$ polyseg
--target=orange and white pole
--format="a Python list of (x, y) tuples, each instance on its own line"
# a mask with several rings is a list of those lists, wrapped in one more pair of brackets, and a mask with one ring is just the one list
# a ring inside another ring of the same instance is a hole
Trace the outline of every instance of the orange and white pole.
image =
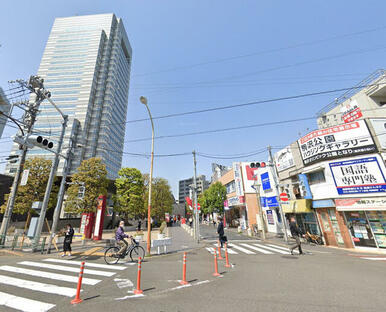
[(218, 259), (220, 260), (224, 260), (223, 259), (221, 255), (221, 253), (220, 240), (218, 240), (218, 251), (219, 255)]
[(227, 243), (225, 243), (225, 256), (226, 262), (225, 267), (231, 267), (230, 262), (229, 264), (229, 259), (227, 249)]
[(184, 252), (183, 257), (183, 278), (181, 282), (180, 280), (180, 284), (182, 285), (186, 285), (189, 284), (187, 280), (186, 279), (186, 252)]
[(79, 276), (77, 288), (76, 297), (71, 302), (71, 304), (77, 304), (82, 302), (83, 301), (80, 297), (81, 286), (82, 282), (83, 275), (85, 263), (84, 260), (81, 264)]
[(138, 260), (138, 264), (137, 281), (137, 287), (134, 291), (134, 294), (139, 295), (137, 294), (142, 294), (143, 292), (143, 290), (141, 290), (141, 266), (142, 260), (140, 256)]
[(214, 271), (213, 276), (220, 276), (219, 272), (218, 271), (217, 255), (217, 253), (215, 249), (214, 252), (214, 259), (215, 273)]

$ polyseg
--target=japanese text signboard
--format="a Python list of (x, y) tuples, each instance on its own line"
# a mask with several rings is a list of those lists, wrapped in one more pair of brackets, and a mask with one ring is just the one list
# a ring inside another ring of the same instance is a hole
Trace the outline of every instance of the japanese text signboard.
[(372, 152), (376, 151), (376, 146), (371, 136), (364, 120), (360, 120), (352, 123), (348, 123), (328, 128), (313, 131), (298, 140), (298, 143), (304, 164), (305, 166), (318, 162), (330, 159), (353, 156), (360, 154), (372, 153)]
[(376, 157), (367, 157), (365, 158), (335, 162), (331, 162), (329, 165), (339, 195), (363, 193), (386, 192), (386, 181), (380, 165)]
[(363, 117), (363, 115), (360, 108), (355, 100), (346, 105), (341, 108), (342, 116), (342, 120), (346, 123), (352, 122), (362, 117)]

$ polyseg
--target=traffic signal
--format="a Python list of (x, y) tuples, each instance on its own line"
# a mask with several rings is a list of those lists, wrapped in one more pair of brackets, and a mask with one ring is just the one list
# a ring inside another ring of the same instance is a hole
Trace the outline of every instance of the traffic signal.
[(264, 162), (252, 162), (251, 164), (250, 162), (250, 167), (253, 168), (261, 168), (259, 167), (263, 168), (266, 167), (266, 163)]
[(33, 135), (29, 135), (26, 140), (27, 144), (29, 144), (47, 149), (51, 149), (54, 147), (54, 143), (53, 142), (48, 140), (48, 139), (41, 136)]

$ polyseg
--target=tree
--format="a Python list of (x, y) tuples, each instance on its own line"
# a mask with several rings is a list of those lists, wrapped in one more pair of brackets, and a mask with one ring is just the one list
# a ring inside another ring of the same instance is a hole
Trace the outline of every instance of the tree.
[(145, 193), (143, 177), (141, 173), (138, 169), (134, 168), (123, 168), (118, 171), (119, 178), (115, 180), (115, 184), (117, 191), (116, 199), (117, 205), (114, 210), (125, 213), (128, 217), (133, 218), (144, 218), (146, 211), (144, 204), (144, 193)]
[[(78, 168), (76, 173), (72, 176), (72, 185), (68, 188), (65, 208), (66, 212), (75, 213), (92, 212), (96, 211), (97, 199), (100, 195), (107, 195), (108, 178), (107, 180), (107, 171), (105, 166), (102, 162), (100, 158), (89, 158), (91, 159), (84, 160)], [(81, 198), (79, 194), (82, 186), (84, 189), (84, 194)]]
[[(51, 160), (39, 157), (34, 157), (26, 160), (24, 168), (29, 170), (28, 180), (26, 186), (19, 186), (14, 205), (13, 213), (20, 214), (30, 213), (34, 214), (35, 212), (32, 208), (32, 203), (36, 201), (43, 201), (44, 196), (50, 172), (52, 164)], [(54, 183), (51, 191), (48, 209), (53, 208), (56, 204), (58, 190), (58, 186)], [(9, 193), (5, 197), (5, 202), (0, 208), (1, 213), (4, 213), (9, 197)]]
[[(169, 185), (167, 180), (162, 178), (154, 178), (152, 182), (152, 205), (151, 216), (158, 220), (164, 220), (165, 216), (165, 213), (171, 213), (174, 201), (174, 198), (172, 194), (170, 185)], [(148, 194), (149, 176), (146, 174), (143, 175), (144, 179), (145, 190), (144, 197), (144, 206), (147, 212), (148, 199), (149, 193)]]
[(219, 182), (217, 182), (213, 184), (198, 198), (203, 213), (213, 213), (213, 212), (221, 214), (224, 212), (224, 202), (226, 199), (226, 187)]

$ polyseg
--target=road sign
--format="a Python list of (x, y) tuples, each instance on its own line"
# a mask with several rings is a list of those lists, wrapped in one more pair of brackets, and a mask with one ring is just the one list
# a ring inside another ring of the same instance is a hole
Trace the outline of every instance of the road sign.
[(287, 193), (280, 193), (280, 200), (283, 201), (288, 201), (289, 199), (289, 198)]
[(20, 184), (20, 186), (25, 186), (27, 183), (29, 175), (29, 169), (25, 169), (23, 172)]

